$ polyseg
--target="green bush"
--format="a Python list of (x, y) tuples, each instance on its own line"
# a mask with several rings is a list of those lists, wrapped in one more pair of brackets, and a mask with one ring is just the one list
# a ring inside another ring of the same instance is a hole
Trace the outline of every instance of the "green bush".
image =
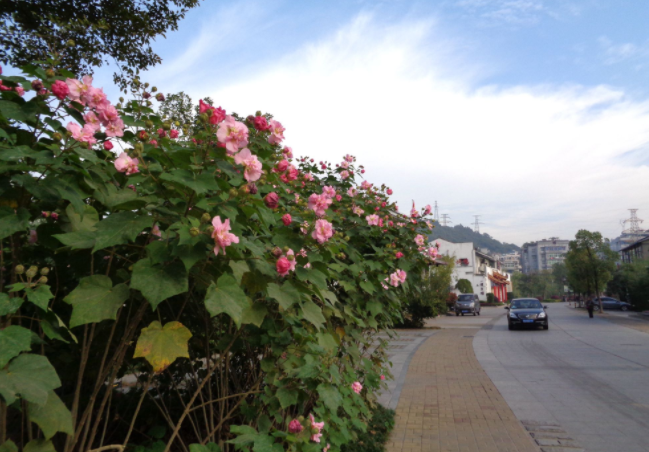
[(395, 423), (395, 414), (394, 410), (388, 409), (378, 404), (373, 410), (371, 419), (368, 426), (367, 431), (359, 432), (357, 441), (346, 444), (341, 448), (341, 452), (384, 452), (386, 444), (389, 438), (390, 433), (394, 427)]
[(487, 303), (496, 303), (497, 301), (495, 295), (492, 293), (486, 293)]
[(470, 281), (466, 279), (461, 279), (457, 282), (456, 287), (456, 289), (463, 293), (463, 294), (474, 293), (472, 285)]

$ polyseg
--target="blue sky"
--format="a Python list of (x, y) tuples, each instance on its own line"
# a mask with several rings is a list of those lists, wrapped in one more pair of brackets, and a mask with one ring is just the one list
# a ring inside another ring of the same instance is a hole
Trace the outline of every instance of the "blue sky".
[[(476, 214), (482, 215), (482, 230), (501, 240), (518, 243), (554, 236), (570, 239), (579, 228), (598, 230), (610, 238), (620, 234), (619, 220), (626, 218), (628, 208), (637, 208), (649, 227), (649, 83), (649, 2), (598, 0), (443, 0), (435, 2), (398, 1), (240, 1), (223, 2), (204, 0), (202, 6), (190, 12), (179, 28), (153, 46), (165, 61), (142, 77), (164, 92), (186, 91), (195, 101), (208, 95), (227, 110), (246, 115), (258, 110), (273, 113), (286, 127), (287, 142), (297, 154), (336, 162), (349, 151), (367, 166), (368, 181), (392, 185), (403, 212), (414, 199), (419, 206), (438, 201), (441, 213), (449, 213), (454, 223), (468, 225)], [(108, 86), (110, 67), (98, 72), (97, 80)]]

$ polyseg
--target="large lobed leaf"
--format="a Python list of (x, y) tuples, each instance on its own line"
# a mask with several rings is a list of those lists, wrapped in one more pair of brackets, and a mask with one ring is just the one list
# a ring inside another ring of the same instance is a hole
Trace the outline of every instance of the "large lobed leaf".
[(122, 304), (129, 298), (129, 288), (124, 284), (119, 284), (113, 287), (112, 281), (108, 276), (102, 275), (94, 275), (81, 279), (79, 285), (63, 300), (74, 307), (70, 323), (70, 328), (80, 325), (99, 322), (109, 319), (115, 320), (117, 311)]
[(141, 334), (137, 342), (134, 358), (143, 357), (150, 363), (153, 368), (154, 372), (159, 373), (165, 369), (179, 357), (184, 357), (189, 358), (188, 347), (188, 341), (192, 336), (191, 332), (181, 323), (175, 321), (169, 322), (163, 327), (159, 321), (154, 321), (147, 327), (142, 329)]

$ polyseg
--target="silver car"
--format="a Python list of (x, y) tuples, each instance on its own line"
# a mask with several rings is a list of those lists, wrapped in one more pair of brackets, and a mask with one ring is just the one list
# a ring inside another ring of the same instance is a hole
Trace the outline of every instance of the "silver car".
[(480, 315), (480, 304), (479, 297), (475, 294), (462, 294), (459, 295), (454, 307), (454, 310), (457, 316), (467, 314)]

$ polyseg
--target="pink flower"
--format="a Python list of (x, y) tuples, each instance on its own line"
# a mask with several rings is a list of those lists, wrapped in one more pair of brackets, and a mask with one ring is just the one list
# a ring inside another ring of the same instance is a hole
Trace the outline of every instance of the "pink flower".
[(279, 172), (283, 172), (287, 170), (289, 166), (289, 162), (286, 160), (282, 160), (277, 164), (276, 169)]
[(325, 215), (326, 211), (333, 201), (328, 197), (323, 194), (318, 195), (314, 193), (309, 197), (308, 202), (308, 208), (313, 210), (317, 216), (321, 216)]
[(137, 191), (135, 186), (132, 183), (130, 186), (129, 184), (127, 188), (130, 188), (132, 191), (136, 192)]
[(358, 206), (354, 206), (352, 210), (354, 214), (360, 216), (364, 213), (363, 209)]
[(344, 170), (340, 172), (341, 179), (347, 179), (350, 175), (349, 171), (345, 170)]
[(323, 448), (323, 452), (328, 452), (330, 448), (331, 447), (329, 443), (326, 443), (328, 444), (324, 447), (326, 448)]
[(336, 201), (340, 201), (342, 200), (342, 196), (339, 194), (338, 193), (335, 197)]
[(101, 129), (101, 125), (99, 120), (94, 112), (90, 111), (83, 115), (83, 118), (86, 123), (86, 125), (90, 125), (94, 130), (96, 132), (100, 130)]
[(429, 205), (427, 205), (425, 206), (424, 215), (427, 215), (431, 213), (432, 207)]
[(423, 246), (425, 243), (425, 238), (423, 235), (419, 234), (415, 237), (415, 243), (419, 246)]
[(387, 192), (388, 195), (392, 195), (393, 194), (393, 190), (392, 189), (388, 189)]
[(232, 116), (228, 115), (225, 119), (219, 126), (217, 132), (217, 138), (220, 143), (224, 144), (228, 154), (233, 155), (241, 148), (245, 147), (248, 143), (248, 128), (242, 123), (235, 120)]
[(104, 126), (108, 125), (110, 123), (115, 122), (120, 119), (119, 114), (117, 110), (113, 105), (109, 104), (105, 104), (100, 107), (96, 109), (99, 115), (98, 117)]
[(157, 140), (153, 139), (151, 140), (150, 140), (149, 144), (155, 147), (158, 147), (158, 143)]
[(165, 138), (167, 135), (165, 130), (161, 128), (157, 129), (157, 131), (159, 138)]
[(151, 234), (157, 236), (157, 237), (161, 237), (161, 232), (158, 225), (156, 224), (152, 227), (151, 232)]
[(307, 251), (305, 249), (301, 249), (298, 253), (298, 255), (299, 255), (305, 258), (307, 257)]
[(51, 214), (51, 218), (56, 221), (57, 219), (58, 221), (58, 217), (59, 217), (57, 213), (56, 212), (52, 212)]
[(379, 221), (380, 219), (378, 215), (374, 214), (370, 215), (365, 217), (368, 223), (368, 225), (373, 226), (377, 226), (379, 225)]
[(19, 85), (14, 88), (16, 92), (19, 96), (23, 96), (25, 91), (23, 87)]
[(313, 181), (314, 179), (313, 175), (310, 173), (305, 173), (303, 177), (305, 181)]
[(324, 427), (325, 423), (324, 422), (316, 423), (313, 414), (310, 414), (309, 417), (310, 417), (311, 425), (310, 427), (313, 428), (317, 430), (317, 432), (312, 434), (310, 439), (315, 442), (320, 443), (320, 439), (322, 435), (321, 431)]
[(279, 196), (274, 192), (270, 192), (272, 193), (268, 193), (264, 199), (266, 206), (272, 209), (274, 209), (278, 207), (279, 201)]
[(213, 108), (215, 108), (210, 105), (205, 103), (204, 102), (202, 99), (199, 99), (199, 114), (200, 114), (204, 113)]
[(29, 235), (28, 242), (29, 244), (33, 244), (37, 243), (38, 239), (38, 235), (36, 230), (30, 230)]
[(396, 272), (389, 275), (389, 284), (393, 286), (393, 287), (397, 287), (399, 286), (400, 280)]
[(291, 158), (293, 157), (292, 148), (287, 146), (285, 146), (282, 151), (286, 158)]
[(94, 108), (107, 103), (107, 97), (102, 88), (97, 88), (90, 86), (81, 97), (87, 106)]
[(313, 230), (312, 236), (317, 242), (321, 244), (327, 241), (333, 236), (333, 229), (332, 224), (327, 221), (319, 218), (316, 222), (314, 232)]
[(380, 380), (383, 381), (385, 380), (385, 375), (380, 375)]
[(285, 226), (289, 226), (291, 224), (292, 220), (292, 219), (291, 215), (287, 213), (288, 214), (283, 215), (282, 217), (282, 221)]
[(323, 195), (324, 195), (330, 198), (334, 198), (336, 195), (336, 191), (333, 187), (329, 186), (324, 186), (323, 189)]
[(264, 131), (269, 130), (270, 127), (268, 123), (266, 118), (262, 116), (255, 116), (253, 120), (253, 124), (256, 130), (260, 131)]
[(415, 206), (415, 202), (413, 201), (411, 212), (411, 217), (414, 218), (418, 217), (419, 216), (419, 212), (417, 211)]
[(271, 133), (267, 141), (271, 144), (279, 144), (284, 138), (283, 131), (284, 133), (285, 129), (281, 123), (275, 120), (271, 120), (269, 124), (269, 129)]
[(354, 157), (348, 154), (344, 156), (344, 160), (349, 163), (352, 163), (354, 159)]
[(46, 211), (42, 211), (41, 214), (43, 218), (49, 218), (50, 216), (50, 212)]
[(127, 153), (122, 152), (119, 157), (115, 160), (114, 165), (118, 172), (125, 172), (127, 176), (134, 174), (139, 172), (138, 163), (139, 165), (138, 159), (129, 157)]
[(91, 88), (92, 82), (92, 77), (87, 75), (82, 77), (82, 81), (77, 80), (68, 78), (65, 82), (69, 89), (69, 93), (68, 94), (71, 100), (83, 103), (86, 103), (80, 98)]
[(109, 151), (113, 149), (114, 146), (111, 141), (105, 141), (103, 144), (104, 149), (109, 150)]
[(311, 264), (312, 263), (308, 263), (304, 265), (305, 270), (306, 269), (310, 269), (312, 267)]
[(341, 167), (345, 169), (349, 168), (349, 165), (351, 165), (347, 162), (345, 161), (341, 163), (340, 166)]
[(178, 138), (179, 134), (179, 131), (175, 129), (171, 130), (170, 130), (169, 134), (170, 138), (174, 139)]
[(92, 145), (98, 141), (94, 137), (95, 130), (91, 124), (86, 124), (83, 128), (75, 123), (71, 122), (65, 127), (72, 135), (74, 139), (80, 142), (86, 142)]
[(357, 194), (357, 190), (354, 188), (352, 187), (348, 189), (347, 194), (351, 197), (355, 196)]
[(286, 174), (281, 175), (280, 178), (286, 183), (297, 179), (298, 175), (298, 171), (293, 165), (289, 165)]
[(363, 387), (361, 383), (357, 381), (353, 383), (352, 383), (351, 387), (353, 391), (357, 393), (358, 395), (361, 392)]
[(398, 259), (402, 258), (404, 255), (403, 253), (399, 251), (399, 253), (398, 251), (395, 255), (395, 257)]
[(281, 257), (280, 257), (276, 263), (276, 269), (278, 273), (280, 276), (284, 276), (288, 275), (291, 265), (287, 257), (283, 256)]
[(121, 118), (116, 120), (105, 125), (105, 132), (108, 137), (122, 137), (123, 135), (124, 124)]
[[(215, 125), (221, 122), (225, 119), (226, 115), (226, 114), (225, 110), (220, 107), (216, 108), (212, 107), (212, 114), (209, 119), (210, 124)], [(247, 127), (246, 130), (247, 132)]]
[(438, 250), (436, 247), (432, 246), (427, 250), (427, 252), (429, 257), (433, 259), (435, 259), (436, 258), (438, 254)]
[(405, 271), (400, 269), (396, 271), (396, 274), (400, 282), (403, 283), (406, 281), (407, 275)]
[(293, 419), (289, 424), (288, 429), (289, 433), (300, 433), (303, 429), (303, 427), (301, 423), (297, 419)]
[(257, 180), (261, 177), (262, 171), (262, 163), (258, 161), (257, 156), (252, 155), (248, 148), (244, 148), (234, 157), (235, 163), (244, 165), (244, 177), (247, 181), (252, 182)]
[(361, 185), (361, 188), (365, 190), (369, 190), (372, 186), (368, 181), (363, 181)]
[(231, 228), (230, 228), (229, 218), (222, 222), (219, 216), (213, 218), (212, 223), (214, 230), (212, 236), (215, 242), (214, 252), (217, 256), (222, 248), (224, 256), (226, 253), (225, 248), (233, 243), (239, 243), (239, 238), (234, 234), (229, 232)]

